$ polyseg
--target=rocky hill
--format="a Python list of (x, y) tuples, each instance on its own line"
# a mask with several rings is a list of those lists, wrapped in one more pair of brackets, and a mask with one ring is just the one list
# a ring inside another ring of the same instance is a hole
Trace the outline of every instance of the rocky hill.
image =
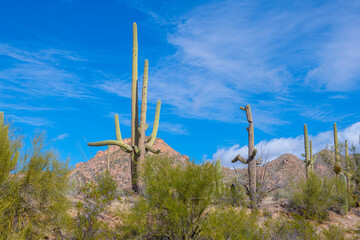
[[(295, 181), (299, 179), (305, 178), (305, 163), (296, 156), (292, 154), (284, 154), (274, 160), (264, 164), (258, 168), (259, 173), (258, 174), (268, 186), (280, 185), (282, 186), (293, 180)], [(118, 187), (125, 189), (131, 189), (130, 166), (130, 154), (120, 150), (118, 146), (110, 146), (110, 171), (118, 183)], [(87, 162), (79, 162), (71, 174), (71, 179), (84, 182), (95, 179), (96, 174), (101, 172), (107, 168), (107, 150), (103, 151), (98, 151), (94, 157)], [(323, 150), (317, 154), (317, 159), (314, 166), (314, 170), (322, 176), (329, 176), (333, 175), (333, 166), (331, 162), (333, 156), (333, 152), (327, 150)], [(177, 163), (185, 163), (189, 162), (189, 157), (181, 154), (172, 148), (161, 139), (157, 138), (153, 148), (159, 148), (161, 151), (160, 155), (166, 155), (174, 158)], [(236, 181), (236, 179), (245, 182), (247, 181), (247, 168), (239, 169), (232, 169), (227, 167), (223, 167), (223, 171), (226, 182), (230, 183)], [(131, 139), (125, 139), (124, 142), (129, 143)]]
[[(272, 161), (265, 163), (257, 168), (258, 172), (258, 176), (268, 187), (278, 185), (283, 186), (290, 182), (305, 178), (306, 174), (305, 169), (305, 163), (296, 156), (292, 154), (284, 154)], [(226, 182), (233, 182), (239, 180), (244, 183), (248, 181), (248, 175), (247, 168), (239, 169), (232, 169), (224, 166), (223, 170)], [(332, 170), (333, 166), (328, 163), (328, 158), (323, 157), (319, 152), (317, 159), (314, 165), (314, 171), (322, 176), (331, 176), (334, 174)]]
[[(115, 179), (118, 183), (118, 187), (122, 189), (131, 189), (130, 160), (130, 154), (124, 152), (117, 146), (110, 146), (110, 173)], [(108, 150), (103, 151), (98, 151), (94, 157), (87, 162), (81, 162), (76, 165), (70, 176), (70, 179), (83, 182), (86, 182), (90, 180), (95, 180), (96, 174), (104, 171), (107, 167), (107, 156)], [(186, 163), (189, 161), (189, 157), (181, 154), (172, 148), (161, 139), (157, 138), (153, 146), (156, 149), (161, 149), (160, 155), (165, 155), (174, 158), (176, 163)], [(123, 140), (125, 143), (130, 144), (130, 138), (128, 138)]]

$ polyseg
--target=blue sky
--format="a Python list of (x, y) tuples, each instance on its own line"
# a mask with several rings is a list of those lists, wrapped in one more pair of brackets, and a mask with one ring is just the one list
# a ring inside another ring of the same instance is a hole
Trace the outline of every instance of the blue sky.
[(255, 129), (255, 143), (267, 153), (269, 159), (290, 152), (299, 156), (303, 150), (303, 124), (307, 123), (316, 152), (332, 142), (332, 124), (337, 121), (340, 140), (348, 139), (350, 143), (359, 146), (360, 122), (360, 1), (354, 1), (160, 1), (126, 1), (40, 0), (29, 1), (3, 0), (0, 4), (0, 109), (5, 112), (7, 119), (29, 136), (38, 130), (46, 130), (48, 139), (59, 151), (63, 159), (69, 157), (72, 165), (90, 158), (101, 148), (88, 148), (86, 142), (115, 138), (113, 115), (118, 112), (123, 137), (130, 137), (130, 95), (131, 77), (132, 23), (137, 21), (139, 44), (139, 80), (142, 76), (144, 60), (149, 59), (148, 119), (151, 126), (155, 111), (156, 100), (161, 98), (162, 104), (158, 137), (163, 139), (176, 150), (199, 162), (220, 157), (224, 166), (231, 166), (230, 161), (236, 154), (245, 152), (247, 138), (245, 113), (238, 106), (251, 104)]

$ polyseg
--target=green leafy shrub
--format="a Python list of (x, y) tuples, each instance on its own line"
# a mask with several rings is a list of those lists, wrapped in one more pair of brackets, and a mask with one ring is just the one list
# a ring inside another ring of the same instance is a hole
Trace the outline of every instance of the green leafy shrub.
[(296, 184), (292, 184), (290, 190), (291, 194), (290, 199), (290, 204), (294, 209), (298, 211), (306, 217), (312, 219), (324, 219), (328, 216), (326, 210), (330, 209), (334, 204), (333, 196), (334, 196), (336, 192), (336, 188), (333, 181), (326, 179), (322, 179), (315, 174), (310, 174), (307, 180), (301, 180)]
[(89, 182), (79, 187), (79, 195), (81, 196), (81, 200), (76, 204), (77, 215), (75, 219), (75, 227), (73, 234), (76, 239), (107, 239), (113, 237), (114, 235), (113, 231), (107, 226), (106, 222), (102, 221), (101, 218), (105, 211), (107, 206), (115, 199), (118, 197), (117, 192), (116, 186), (116, 182), (111, 175), (109, 171), (104, 171), (104, 172), (96, 176), (96, 182)]
[[(12, 163), (10, 168), (1, 172), (3, 181), (0, 185), (1, 190), (0, 195), (0, 239), (37, 239), (52, 236), (60, 236), (63, 230), (69, 226), (70, 219), (68, 214), (69, 204), (66, 195), (68, 184), (67, 176), (69, 172), (69, 168), (67, 163), (60, 162), (54, 152), (45, 148), (45, 139), (43, 134), (40, 134), (32, 140), (32, 146), (27, 153), (22, 155), (22, 165), (17, 161)], [(13, 151), (10, 158), (14, 160), (17, 154)], [(9, 159), (9, 154), (7, 158), (1, 158), (1, 163)], [(2, 136), (2, 142), (6, 143), (8, 140)], [(2, 151), (0, 155), (4, 156)]]
[(200, 236), (203, 237), (198, 239), (215, 239), (219, 240), (234, 239), (264, 239), (265, 237), (262, 229), (258, 226), (257, 221), (258, 216), (256, 213), (248, 214), (246, 213), (246, 209), (236, 210), (232, 207), (228, 208), (220, 207), (209, 212), (209, 213), (206, 219), (202, 224), (201, 228), (202, 230)]
[(216, 178), (216, 171), (213, 164), (207, 163), (200, 165), (189, 163), (184, 166), (174, 164), (173, 160), (167, 157), (157, 156), (149, 156), (143, 165), (143, 179), (145, 187), (144, 197), (139, 197), (136, 201), (135, 206), (128, 212), (121, 213), (124, 223), (120, 226), (120, 230), (123, 234), (122, 239), (133, 239), (136, 237), (140, 239), (196, 239), (202, 229), (202, 223), (209, 213), (209, 208), (214, 197), (214, 185)]
[(323, 239), (332, 240), (344, 240), (347, 238), (345, 237), (346, 231), (340, 227), (335, 225), (331, 225), (327, 230), (323, 230), (322, 233), (323, 235)]
[(234, 183), (229, 186), (225, 187), (221, 196), (221, 202), (217, 202), (220, 204), (226, 204), (230, 205), (234, 207), (239, 206), (245, 206), (248, 204), (247, 199), (248, 198), (245, 192), (244, 188), (241, 184), (237, 183)]
[(300, 240), (304, 239), (309, 240), (315, 240), (319, 239), (319, 237), (313, 224), (308, 221), (304, 218), (300, 216), (296, 216), (294, 219), (282, 218), (282, 217), (275, 220), (269, 220), (265, 223), (266, 229), (266, 238), (273, 240)]

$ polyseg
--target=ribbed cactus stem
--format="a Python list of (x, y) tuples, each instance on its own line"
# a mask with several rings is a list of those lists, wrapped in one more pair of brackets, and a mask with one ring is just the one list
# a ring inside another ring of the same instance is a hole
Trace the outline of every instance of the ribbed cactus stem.
[(138, 102), (137, 103), (138, 88), (137, 84), (138, 80), (138, 50), (137, 29), (137, 24), (133, 22), (133, 42), (132, 63), (132, 76), (131, 97), (131, 105), (132, 103), (131, 112), (131, 145), (133, 146), (135, 145), (136, 129), (138, 127), (136, 123), (137, 121), (136, 119), (138, 116), (137, 108)]
[(305, 154), (303, 154), (301, 155), (305, 157), (305, 159), (306, 177), (308, 178), (311, 172), (313, 172), (313, 168), (315, 160), (316, 160), (316, 156), (313, 155), (312, 142), (312, 140), (310, 140), (310, 146), (309, 148), (308, 131), (307, 126), (308, 125), (304, 124), (304, 142)]
[[(131, 145), (133, 149), (137, 142), (139, 135), (137, 131), (138, 125), (138, 49), (137, 28), (137, 24), (133, 22), (133, 41), (132, 64), (132, 73), (131, 102), (132, 106), (131, 107)], [(135, 151), (131, 151), (131, 161), (132, 189), (136, 192), (138, 192), (138, 180), (137, 175), (138, 171), (137, 169), (138, 159), (138, 155)]]
[(146, 138), (145, 134), (146, 122), (147, 102), (147, 97), (148, 77), (148, 60), (145, 60), (144, 69), (143, 81), (142, 94), (141, 105), (140, 124), (140, 130), (139, 145), (138, 145), (140, 152), (139, 160), (140, 162), (144, 160), (146, 152), (145, 145)]
[(256, 208), (256, 165), (260, 165), (262, 163), (261, 159), (257, 160), (255, 158), (257, 151), (255, 148), (254, 143), (254, 129), (251, 111), (250, 105), (246, 105), (245, 107), (240, 107), (241, 110), (246, 111), (247, 120), (249, 125), (246, 129), (248, 132), (248, 159), (246, 160), (239, 155), (235, 157), (232, 161), (234, 163), (238, 161), (240, 161), (243, 163), (248, 164), (249, 183), (250, 191), (249, 195), (250, 195), (251, 208)]
[(161, 101), (159, 100), (158, 99), (156, 107), (156, 111), (154, 121), (153, 128), (151, 136), (151, 140), (146, 144), (151, 147), (154, 143), (157, 135), (159, 124), (160, 115), (161, 105)]
[(333, 126), (334, 136), (334, 141), (335, 157), (335, 161), (334, 172), (335, 172), (338, 177), (341, 171), (340, 160), (340, 156), (338, 142), (337, 130), (337, 126), (335, 122)]
[(307, 126), (308, 125), (304, 124), (304, 139), (305, 155), (306, 172), (306, 176), (308, 179), (310, 172), (310, 167), (309, 165), (310, 161), (309, 150), (308, 133)]

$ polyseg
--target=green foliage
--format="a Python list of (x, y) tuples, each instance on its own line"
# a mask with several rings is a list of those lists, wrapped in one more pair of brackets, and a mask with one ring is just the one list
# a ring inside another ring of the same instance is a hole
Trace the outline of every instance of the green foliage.
[(302, 180), (296, 184), (292, 184), (290, 191), (291, 193), (290, 199), (290, 203), (293, 208), (298, 211), (306, 217), (312, 219), (323, 219), (327, 217), (327, 213), (326, 210), (330, 209), (333, 205), (333, 197), (336, 190), (333, 185), (333, 182), (326, 179), (322, 179), (315, 174), (311, 173), (306, 180)]
[(300, 240), (304, 239), (309, 240), (315, 240), (320, 239), (316, 232), (314, 225), (302, 217), (300, 216), (295, 216), (294, 219), (283, 218), (279, 218), (275, 220), (269, 220), (265, 222), (267, 239), (296, 240)]
[(222, 203), (228, 204), (234, 207), (237, 206), (244, 206), (247, 204), (246, 199), (247, 201), (247, 196), (245, 192), (244, 187), (242, 186), (238, 183), (234, 183), (229, 186), (225, 188), (224, 187), (224, 191), (222, 195), (222, 199), (224, 200)]
[(339, 177), (340, 178), (334, 178), (333, 181), (336, 188), (336, 192), (333, 196), (333, 203), (334, 201), (333, 208), (335, 210), (341, 214), (347, 214), (350, 206), (354, 205), (354, 202), (350, 194), (347, 189), (347, 185), (346, 178), (342, 172)]
[(4, 120), (4, 116), (3, 112), (0, 112), (0, 184), (1, 184), (8, 179), (9, 175), (9, 171), (10, 173), (15, 167), (17, 163), (19, 158), (19, 154), (18, 150), (20, 149), (21, 145), (20, 138), (16, 138), (14, 135), (12, 130), (8, 124), (5, 124)]
[(214, 195), (214, 186), (216, 175), (216, 171), (213, 164), (207, 163), (200, 165), (190, 163), (184, 166), (176, 165), (175, 167), (172, 160), (168, 157), (152, 156), (147, 158), (143, 166), (144, 170), (143, 179), (145, 186), (145, 196), (138, 198), (134, 206), (129, 213), (121, 213), (125, 223), (119, 228), (124, 234), (122, 238), (149, 238), (158, 239), (167, 237), (169, 239), (185, 239), (196, 238), (200, 232), (203, 221), (209, 213), (209, 208), (212, 202)]
[(82, 199), (76, 204), (77, 215), (75, 219), (75, 228), (73, 234), (76, 239), (101, 239), (108, 238), (114, 235), (114, 234), (104, 221), (101, 221), (100, 218), (104, 213), (107, 207), (113, 200), (117, 198), (116, 183), (112, 176), (110, 175), (109, 171), (104, 171), (103, 173), (96, 176), (96, 183), (92, 182), (89, 182), (80, 187), (79, 193)]
[[(14, 169), (10, 175), (9, 169), (5, 172), (1, 172), (3, 181), (0, 185), (1, 189), (0, 196), (0, 239), (38, 239), (47, 236), (59, 236), (61, 233), (60, 228), (65, 229), (69, 224), (70, 219), (67, 213), (69, 206), (69, 202), (66, 197), (66, 192), (68, 188), (68, 184), (67, 175), (69, 172), (68, 164), (60, 162), (53, 151), (45, 149), (44, 139), (44, 134), (40, 134), (33, 139), (31, 150), (23, 155), (22, 165), (16, 164)], [(12, 157), (17, 153), (13, 153)]]
[(251, 214), (247, 214), (245, 209), (240, 210), (236, 210), (232, 208), (221, 208), (221, 207), (210, 212), (208, 216), (202, 225), (202, 231), (200, 236), (204, 238), (198, 238), (201, 239), (215, 239), (219, 240), (234, 239), (264, 239), (265, 237), (262, 229), (258, 226), (257, 221), (258, 215), (257, 217), (256, 213)]
[(220, 159), (217, 159), (215, 164), (216, 172), (216, 178), (215, 182), (216, 192), (217, 195), (221, 195), (223, 191), (224, 187), (223, 175), (221, 161)]
[(346, 231), (340, 227), (335, 225), (331, 225), (327, 230), (323, 230), (322, 233), (323, 235), (323, 239), (332, 240), (344, 240), (347, 238), (345, 237)]

